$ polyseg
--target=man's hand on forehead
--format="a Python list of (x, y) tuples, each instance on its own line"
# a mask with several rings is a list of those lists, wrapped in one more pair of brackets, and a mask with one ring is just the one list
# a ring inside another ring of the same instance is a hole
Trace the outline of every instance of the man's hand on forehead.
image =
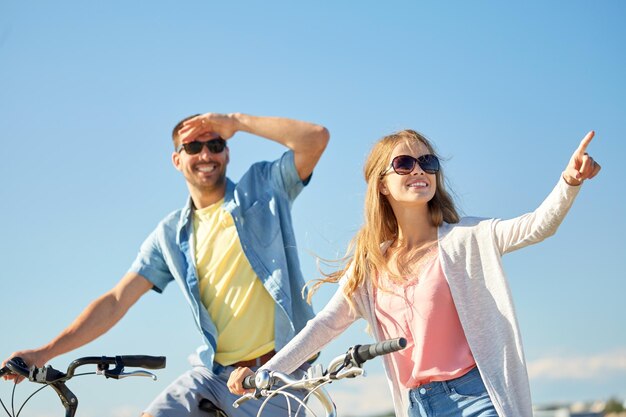
[(200, 139), (213, 139), (219, 137), (224, 139), (228, 139), (232, 137), (236, 131), (236, 120), (233, 115), (229, 115), (216, 113), (206, 113), (190, 119), (184, 122), (179, 132), (181, 143), (186, 143)]

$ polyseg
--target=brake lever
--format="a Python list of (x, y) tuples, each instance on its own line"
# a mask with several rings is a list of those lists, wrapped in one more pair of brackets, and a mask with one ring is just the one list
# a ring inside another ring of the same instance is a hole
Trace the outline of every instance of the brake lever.
[(354, 367), (354, 366), (349, 368), (340, 370), (335, 373), (334, 378), (335, 379), (350, 378), (354, 378), (358, 376), (366, 376), (367, 372), (361, 367)]
[(150, 372), (143, 370), (136, 371), (128, 372), (123, 372), (103, 371), (105, 378), (121, 379), (129, 377), (150, 377), (154, 382), (158, 379), (156, 375)]
[(254, 400), (260, 398), (261, 394), (257, 391), (254, 393), (247, 393), (242, 396), (236, 400), (235, 400), (233, 404), (233, 408), (237, 408), (241, 405), (250, 400)]

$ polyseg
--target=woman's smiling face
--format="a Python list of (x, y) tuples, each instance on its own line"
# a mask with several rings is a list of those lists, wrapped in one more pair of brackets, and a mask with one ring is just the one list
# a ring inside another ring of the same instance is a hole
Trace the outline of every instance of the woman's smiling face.
[[(430, 174), (426, 172), (416, 163), (412, 171), (406, 175), (399, 175), (393, 169), (389, 169), (381, 180), (380, 192), (386, 196), (393, 208), (399, 205), (425, 205), (432, 199), (435, 194), (437, 185), (436, 178), (436, 174)], [(389, 161), (389, 166), (395, 157), (402, 155), (407, 155), (417, 158), (431, 153), (427, 147), (421, 142), (404, 142), (399, 144), (394, 148)]]

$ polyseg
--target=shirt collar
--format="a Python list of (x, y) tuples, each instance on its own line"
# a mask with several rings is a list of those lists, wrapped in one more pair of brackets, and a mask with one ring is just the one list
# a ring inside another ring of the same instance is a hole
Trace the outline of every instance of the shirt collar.
[[(185, 228), (190, 221), (191, 220), (194, 208), (192, 197), (188, 196), (185, 204), (180, 213), (179, 220), (177, 226), (177, 233), (178, 237)], [(228, 178), (226, 178), (226, 186), (224, 200), (224, 206), (229, 207), (235, 197), (235, 183)]]

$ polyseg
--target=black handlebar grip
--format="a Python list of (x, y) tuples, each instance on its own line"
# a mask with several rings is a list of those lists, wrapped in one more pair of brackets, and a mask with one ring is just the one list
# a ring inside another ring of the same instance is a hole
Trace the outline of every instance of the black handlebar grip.
[(6, 367), (14, 373), (25, 377), (29, 377), (29, 373), (30, 373), (28, 365), (25, 363), (21, 357), (13, 357), (6, 363)]
[(162, 356), (135, 355), (134, 355), (125, 355), (119, 357), (122, 362), (124, 366), (133, 367), (137, 367), (149, 369), (160, 369), (165, 368), (166, 364), (166, 357)]
[(406, 347), (406, 339), (401, 337), (400, 338), (392, 339), (372, 344), (356, 346), (353, 352), (353, 358), (359, 365), (378, 356), (386, 354), (400, 350)]
[(246, 389), (254, 389), (256, 388), (255, 375), (253, 374), (254, 375), (249, 375), (245, 377), (242, 383), (243, 388)]

